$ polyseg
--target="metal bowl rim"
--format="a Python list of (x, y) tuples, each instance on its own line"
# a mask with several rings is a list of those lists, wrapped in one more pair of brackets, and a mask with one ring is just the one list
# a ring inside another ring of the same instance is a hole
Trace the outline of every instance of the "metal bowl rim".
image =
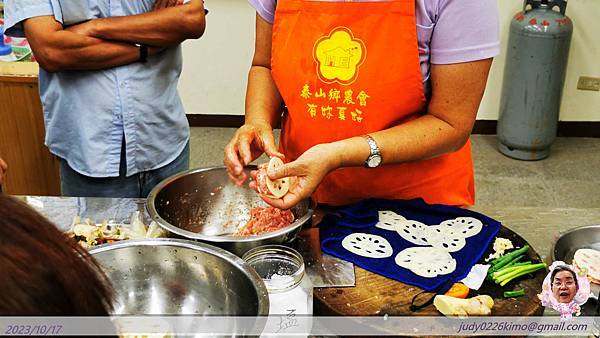
[(588, 229), (596, 229), (600, 230), (600, 224), (595, 224), (597, 225), (590, 225), (580, 226), (569, 230), (561, 234), (560, 235), (553, 243), (551, 251), (552, 261), (556, 261), (556, 255), (555, 257), (556, 247), (560, 240), (569, 235), (572, 233), (577, 232)]
[(89, 250), (90, 255), (117, 250), (123, 248), (148, 247), (146, 246), (154, 247), (163, 246), (183, 248), (194, 250), (214, 255), (239, 268), (251, 281), (257, 291), (258, 303), (258, 312), (257, 316), (267, 316), (269, 313), (269, 302), (268, 291), (262, 279), (254, 269), (245, 261), (239, 257), (223, 249), (205, 243), (182, 239), (158, 238), (156, 239), (146, 239), (128, 240), (106, 244), (94, 247)]
[(146, 207), (152, 220), (156, 221), (159, 226), (166, 230), (186, 238), (197, 240), (220, 243), (237, 242), (252, 242), (277, 237), (286, 234), (295, 230), (312, 218), (314, 211), (311, 207), (309, 200), (306, 214), (301, 217), (296, 219), (293, 223), (282, 229), (264, 234), (253, 236), (210, 236), (192, 232), (175, 226), (171, 224), (161, 217), (158, 213), (155, 206), (156, 197), (162, 189), (171, 183), (187, 175), (199, 173), (207, 171), (225, 169), (224, 165), (214, 167), (191, 169), (172, 176), (164, 180), (154, 187), (147, 198)]

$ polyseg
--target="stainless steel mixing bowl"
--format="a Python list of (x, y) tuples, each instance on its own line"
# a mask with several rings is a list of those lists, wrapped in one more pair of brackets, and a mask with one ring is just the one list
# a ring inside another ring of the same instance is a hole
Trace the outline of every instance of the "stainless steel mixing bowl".
[[(149, 195), (147, 201), (147, 207), (149, 214), (159, 225), (173, 234), (189, 239), (198, 240), (219, 246), (240, 256), (250, 249), (267, 244), (282, 244), (291, 242), (296, 236), (304, 224), (310, 220), (313, 213), (308, 200), (302, 202), (291, 210), (297, 220), (292, 224), (280, 230), (257, 236), (240, 236), (222, 235), (226, 233), (234, 233), (236, 228), (250, 219), (250, 209), (257, 206), (267, 206), (256, 193), (247, 186), (239, 187), (232, 183), (228, 177), (225, 167), (216, 168), (196, 169), (181, 173), (165, 180), (156, 186)], [(251, 169), (247, 169), (248, 176)]]
[(214, 315), (263, 316), (269, 313), (269, 300), (267, 290), (261, 278), (248, 264), (238, 257), (222, 249), (198, 242), (172, 239), (156, 239), (154, 240), (137, 240), (125, 241), (93, 248), (90, 252), (103, 268), (110, 280), (117, 294), (114, 312), (117, 315), (193, 315), (197, 316)]
[(600, 250), (600, 225), (590, 225), (588, 226), (584, 226), (572, 229), (562, 234), (554, 244), (552, 248), (552, 257), (553, 261), (560, 260), (565, 262), (571, 265), (575, 252), (579, 249), (586, 248)]

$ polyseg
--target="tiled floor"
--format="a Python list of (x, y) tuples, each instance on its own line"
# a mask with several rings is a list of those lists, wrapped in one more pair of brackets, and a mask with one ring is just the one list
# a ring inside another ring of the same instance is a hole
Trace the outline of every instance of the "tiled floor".
[(558, 138), (553, 145), (551, 154), (547, 159), (539, 161), (520, 161), (509, 158), (496, 151), (496, 136), (473, 136), (477, 201), (479, 205), (561, 207), (589, 208), (600, 207), (600, 139), (580, 138)]
[[(482, 206), (510, 206), (596, 208), (600, 208), (600, 139), (576, 138), (560, 138), (554, 143), (550, 157), (544, 160), (531, 162), (514, 160), (503, 155), (496, 150), (496, 136), (476, 135), (472, 137), (475, 168), (477, 205)], [(223, 149), (234, 133), (236, 129), (220, 128), (192, 128), (191, 149), (191, 167), (200, 167), (222, 165)]]

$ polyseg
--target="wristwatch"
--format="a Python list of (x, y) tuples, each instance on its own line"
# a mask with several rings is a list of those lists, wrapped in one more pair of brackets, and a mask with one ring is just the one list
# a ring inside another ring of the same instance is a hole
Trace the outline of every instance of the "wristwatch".
[(364, 163), (365, 168), (375, 168), (377, 167), (382, 163), (383, 159), (379, 148), (375, 140), (369, 135), (363, 135), (363, 136), (367, 141), (369, 145), (370, 149), (370, 154), (369, 156)]
[(148, 46), (141, 44), (136, 43), (135, 46), (138, 47), (139, 51), (139, 57), (138, 61), (142, 63), (146, 63), (147, 62), (148, 52)]

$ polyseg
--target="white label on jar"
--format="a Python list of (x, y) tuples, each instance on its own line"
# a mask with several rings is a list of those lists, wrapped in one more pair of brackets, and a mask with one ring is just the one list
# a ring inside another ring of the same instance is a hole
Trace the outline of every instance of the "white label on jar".
[[(312, 322), (308, 316), (312, 315), (312, 286), (306, 277), (301, 284), (289, 291), (269, 294), (270, 307), (269, 318), (265, 327), (265, 332), (269, 333), (262, 336), (269, 337), (290, 336), (291, 334), (295, 337), (307, 337), (312, 327)], [(292, 277), (286, 276), (272, 277), (269, 283), (290, 283), (283, 280)]]
[(312, 313), (312, 308), (309, 313), (308, 302), (308, 295), (301, 287), (297, 287), (289, 291), (278, 293), (269, 294), (270, 306), (270, 314), (274, 314), (278, 315), (283, 314), (287, 314), (292, 311), (299, 315), (308, 315)]

